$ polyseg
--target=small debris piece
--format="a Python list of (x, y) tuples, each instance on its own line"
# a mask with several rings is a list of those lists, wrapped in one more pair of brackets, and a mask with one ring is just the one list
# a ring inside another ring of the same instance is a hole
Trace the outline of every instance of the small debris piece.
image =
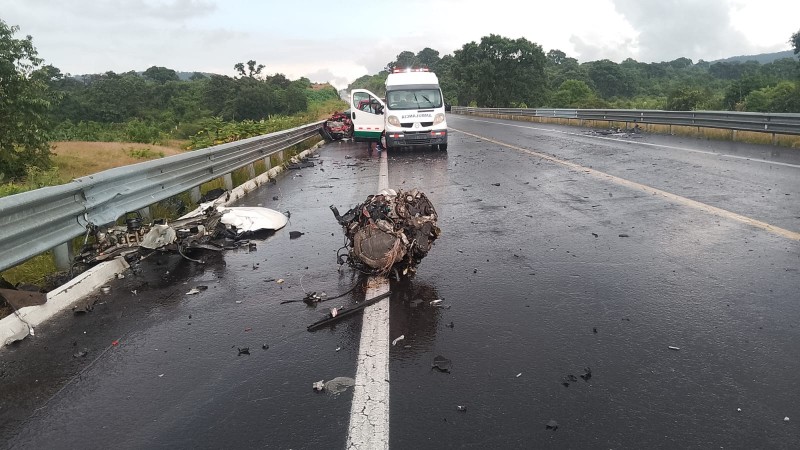
[(596, 233), (590, 233), (596, 238), (600, 236)]
[(621, 238), (626, 238), (630, 236), (627, 234), (623, 234), (625, 233), (617, 235)]
[(436, 305), (442, 302), (444, 300), (440, 299), (437, 299), (430, 302), (431, 305)]
[(451, 321), (450, 323), (446, 325), (446, 326), (450, 328), (454, 328), (454, 322)]
[(107, 294), (111, 291), (111, 287), (109, 286), (102, 286), (101, 289), (102, 292), (106, 294)]
[(519, 373), (516, 375), (516, 379), (517, 378), (521, 377), (522, 373)]
[(392, 346), (395, 346), (397, 343), (405, 338), (403, 334), (392, 341)]
[(586, 372), (582, 375), (580, 375), (580, 378), (584, 379), (583, 380), (588, 382), (592, 375), (591, 370), (589, 367), (587, 367), (583, 370)]
[(742, 411), (741, 408), (737, 408), (737, 412), (741, 412)]
[(112, 340), (112, 346), (117, 346), (119, 345), (119, 341), (118, 340), (114, 340), (113, 342)]
[(415, 308), (424, 302), (420, 299), (415, 299), (410, 302), (410, 306), (413, 308)]
[(467, 410), (467, 406), (457, 405), (457, 410), (462, 412), (466, 412)]
[(338, 315), (338, 308), (334, 308), (336, 307), (330, 309), (330, 315), (332, 319)]
[(273, 196), (272, 200), (273, 199), (275, 201), (279, 200), (279, 197), (277, 196)]
[(433, 367), (442, 372), (450, 373), (451, 364), (451, 360), (448, 359), (438, 354), (433, 361)]
[(681, 349), (678, 347), (672, 346), (667, 347), (671, 350), (678, 351)]
[(237, 357), (238, 356), (245, 354), (246, 355), (250, 355), (249, 348), (250, 347), (238, 348), (237, 346), (238, 353)]
[(323, 391), (324, 387), (324, 380), (320, 380), (316, 382), (315, 381), (312, 385), (312, 387), (315, 391), (319, 392)]
[(74, 359), (75, 358), (84, 357), (88, 354), (88, 351), (85, 349), (82, 350), (77, 352), (73, 354)]
[(166, 374), (161, 373), (163, 374), (159, 374), (158, 377), (160, 378), (164, 376)]
[(596, 334), (598, 333), (597, 329), (595, 326), (593, 329), (593, 333)]
[(118, 279), (124, 279), (125, 277), (125, 275), (121, 273), (118, 273), (117, 276)]
[(240, 300), (236, 300), (235, 302), (236, 304), (240, 304), (244, 301)]
[(297, 231), (290, 231), (289, 233), (290, 239), (296, 239), (300, 237), (305, 234), (306, 233), (304, 233)]
[(324, 383), (323, 387), (325, 391), (334, 396), (335, 396), (345, 391), (349, 388), (355, 386), (355, 381), (353, 378), (345, 377), (337, 377)]
[(558, 423), (554, 420), (550, 420), (546, 425), (546, 430), (550, 430), (554, 431), (558, 429)]
[(265, 350), (269, 349), (269, 345), (267, 344), (263, 344), (262, 347), (263, 350)]
[(500, 183), (494, 183), (491, 185), (499, 187), (500, 185)]
[(337, 352), (339, 352), (341, 349), (341, 347), (338, 347), (334, 350)]
[(283, 279), (280, 279), (276, 280), (277, 285), (278, 284), (280, 284), (284, 283), (284, 280)]
[(200, 293), (200, 290), (196, 289), (197, 288), (192, 288), (191, 290), (186, 293), (186, 295), (195, 295)]
[(250, 327), (248, 327), (243, 330), (246, 332), (248, 332), (252, 330), (252, 328)]
[(790, 420), (791, 419), (787, 416), (785, 417), (784, 418), (784, 422), (789, 422)]

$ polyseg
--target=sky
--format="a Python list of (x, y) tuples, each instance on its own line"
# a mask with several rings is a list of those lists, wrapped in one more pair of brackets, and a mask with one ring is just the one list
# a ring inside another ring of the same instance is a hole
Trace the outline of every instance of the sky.
[(790, 50), (789, 38), (800, 29), (800, 0), (568, 0), (564, 1), (458, 0), (335, 1), (207, 0), (0, 0), (0, 20), (21, 27), (18, 36), (31, 35), (40, 57), (65, 73), (78, 74), (143, 70), (155, 65), (182, 71), (196, 71), (235, 75), (234, 64), (252, 59), (265, 66), (265, 74), (283, 73), (292, 80), (304, 76), (315, 82), (330, 82), (340, 89), (359, 76), (377, 73), (403, 50), (418, 51), (428, 46), (444, 55), (492, 33), (511, 38), (523, 37), (547, 50), (558, 49), (581, 62), (609, 59), (618, 63), (629, 57), (641, 62), (670, 61), (681, 57), (709, 61), (734, 56)]

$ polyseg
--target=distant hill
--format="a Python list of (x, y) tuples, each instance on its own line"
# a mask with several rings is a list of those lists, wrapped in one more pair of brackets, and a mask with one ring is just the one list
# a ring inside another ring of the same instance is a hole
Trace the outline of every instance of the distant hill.
[(711, 64), (719, 62), (739, 62), (756, 61), (761, 64), (767, 64), (779, 59), (790, 58), (797, 59), (797, 55), (794, 54), (792, 50), (787, 50), (779, 52), (759, 54), (755, 55), (748, 55), (736, 56), (718, 60), (710, 61)]

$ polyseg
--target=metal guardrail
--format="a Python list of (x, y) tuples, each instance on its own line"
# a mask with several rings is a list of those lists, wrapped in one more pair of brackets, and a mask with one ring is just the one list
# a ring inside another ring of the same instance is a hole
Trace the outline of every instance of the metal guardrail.
[(452, 106), (452, 112), (459, 114), (489, 114), (593, 120), (650, 124), (701, 127), (780, 134), (800, 135), (800, 114), (786, 113), (767, 113), (708, 111), (672, 111), (650, 110), (611, 110), (589, 109), (539, 109), (517, 108), (481, 108)]
[(48, 187), (0, 198), (0, 272), (84, 234), (89, 224), (104, 225), (113, 222), (126, 213), (138, 210), (191, 189), (288, 148), (318, 134), (321, 121), (291, 129), (164, 158), (112, 169), (76, 179), (64, 185)]

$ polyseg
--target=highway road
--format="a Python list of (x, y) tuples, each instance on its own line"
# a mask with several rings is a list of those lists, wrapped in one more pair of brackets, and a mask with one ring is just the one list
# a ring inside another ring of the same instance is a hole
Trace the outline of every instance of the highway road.
[[(315, 167), (289, 172), (275, 184), (264, 186), (240, 202), (291, 212), (290, 225), (256, 246), (204, 256), (205, 265), (168, 255), (148, 258), (111, 284), (112, 292), (81, 301), (95, 304), (91, 313), (77, 315), (68, 311), (36, 330), (36, 336), (0, 351), (0, 440), (5, 448), (243, 448), (344, 448), (347, 444), (354, 389), (335, 394), (314, 392), (312, 383), (337, 377), (355, 378), (363, 320), (357, 317), (313, 333), (305, 327), (325, 315), (329, 306), (347, 305), (365, 298), (364, 278), (335, 261), (344, 238), (328, 207), (347, 210), (376, 190), (383, 155), (392, 188), (424, 190), (438, 210), (442, 234), (412, 280), (391, 281), (389, 332), (389, 353), (387, 446), (397, 448), (796, 448), (800, 438), (800, 408), (796, 389), (800, 359), (800, 150), (645, 134), (632, 137), (596, 136), (581, 128), (450, 115), (450, 151), (403, 151), (368, 154), (364, 144), (333, 143), (321, 148)], [(310, 292), (343, 293), (355, 287), (349, 295), (314, 308), (297, 301)], [(449, 374), (431, 368), (439, 354), (453, 361)], [(209, 287), (194, 296), (185, 294), (198, 285)], [(306, 233), (290, 240), (289, 230)]]

